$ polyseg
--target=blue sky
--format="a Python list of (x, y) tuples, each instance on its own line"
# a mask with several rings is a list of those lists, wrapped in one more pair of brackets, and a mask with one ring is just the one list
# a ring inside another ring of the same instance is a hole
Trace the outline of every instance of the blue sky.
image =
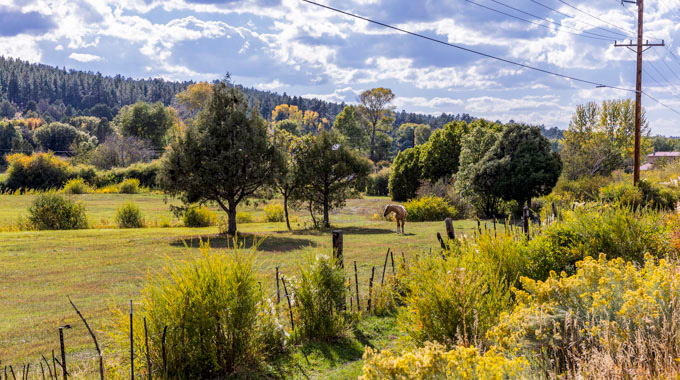
[[(213, 80), (230, 73), (235, 82), (262, 89), (352, 103), (362, 90), (379, 86), (391, 88), (397, 96), (394, 103), (397, 109), (425, 113), (465, 113), (491, 119), (522, 121), (566, 128), (576, 104), (633, 96), (630, 92), (599, 88), (545, 75), (403, 34), (315, 7), (298, 0), (0, 0), (0, 54), (62, 67), (135, 77), (161, 77), (173, 80)], [(472, 0), (476, 3), (545, 25), (530, 24), (461, 0), (318, 0), (323, 3), (448, 42), (545, 69), (597, 82), (634, 89), (635, 55), (624, 48), (613, 48), (613, 41), (632, 36), (636, 22), (633, 4), (623, 8), (619, 1), (546, 0)], [(645, 6), (645, 38), (665, 40), (669, 48), (653, 48), (645, 54), (644, 90), (674, 109), (680, 108), (680, 0), (647, 0)], [(644, 97), (643, 102), (654, 134), (680, 135), (680, 116)], [(548, 19), (553, 23), (522, 14), (499, 3)], [(570, 4), (597, 18), (576, 11)], [(582, 31), (588, 31), (593, 38), (583, 37)]]

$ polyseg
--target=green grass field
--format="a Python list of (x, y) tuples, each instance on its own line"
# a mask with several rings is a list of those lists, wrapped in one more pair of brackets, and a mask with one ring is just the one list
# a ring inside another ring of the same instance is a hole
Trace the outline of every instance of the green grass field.
[[(198, 254), (199, 240), (209, 241), (212, 247), (220, 249), (227, 247), (227, 241), (218, 235), (218, 227), (200, 228), (171, 227), (127, 230), (102, 228), (73, 231), (0, 232), (0, 356), (3, 363), (15, 363), (49, 354), (58, 347), (57, 327), (67, 323), (75, 327), (65, 334), (72, 363), (91, 361), (93, 352), (87, 332), (68, 302), (67, 295), (77, 304), (105, 345), (107, 324), (111, 319), (111, 307), (124, 306), (128, 300), (138, 301), (148, 273), (161, 269), (169, 260), (186, 258)], [(365, 296), (372, 265), (381, 274), (385, 252), (389, 246), (396, 252), (395, 260), (400, 260), (403, 251), (407, 260), (426, 249), (437, 246), (436, 231), (444, 233), (443, 222), (407, 223), (405, 236), (395, 234), (395, 223), (383, 220), (372, 220), (374, 214), (380, 212), (388, 198), (367, 198), (348, 201), (346, 207), (333, 213), (330, 219), (334, 226), (344, 231), (345, 266), (349, 277), (354, 261), (358, 264), (361, 292)], [(284, 274), (295, 274), (297, 263), (309, 252), (331, 253), (330, 231), (303, 230), (287, 231), (284, 223), (251, 223), (238, 225), (240, 236), (249, 246), (254, 239), (264, 239), (259, 247), (256, 263), (263, 286), (271, 295), (275, 294), (275, 266)], [(122, 195), (91, 194), (73, 197), (85, 204), (91, 222), (106, 220), (112, 225), (117, 207), (126, 202), (133, 201), (140, 206), (147, 220), (155, 221), (173, 217), (161, 194)], [(328, 347), (310, 351), (319, 353), (321, 362), (312, 361), (310, 365), (338, 369), (340, 379), (346, 366), (356, 372), (361, 354), (352, 342), (346, 347), (354, 354), (344, 357), (342, 345), (337, 357), (321, 355)], [(25, 214), (33, 196), (0, 196), (0, 220), (7, 223)], [(476, 225), (471, 221), (456, 221), (455, 228), (469, 232)], [(297, 225), (303, 225), (307, 218), (303, 213), (296, 213)], [(245, 209), (258, 217), (261, 213), (261, 206)], [(376, 342), (385, 340), (376, 335)]]

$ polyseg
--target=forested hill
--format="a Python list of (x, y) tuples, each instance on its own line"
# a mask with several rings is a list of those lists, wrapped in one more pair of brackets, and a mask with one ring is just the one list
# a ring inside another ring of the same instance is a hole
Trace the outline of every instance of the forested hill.
[[(57, 120), (80, 115), (107, 117), (110, 121), (122, 106), (134, 103), (139, 100), (150, 102), (160, 101), (167, 105), (172, 104), (175, 94), (184, 90), (191, 82), (173, 82), (160, 79), (133, 79), (117, 75), (113, 77), (104, 76), (98, 73), (71, 70), (40, 64), (29, 63), (18, 59), (0, 57), (0, 118), (13, 116), (17, 111), (33, 110), (46, 119)], [(279, 104), (297, 105), (302, 111), (311, 110), (326, 118), (332, 122), (346, 104), (275, 93), (237, 86), (247, 95), (251, 103), (259, 102), (259, 109), (262, 115), (267, 118), (271, 116), (271, 111)], [(395, 127), (405, 123), (429, 124), (432, 128), (439, 128), (450, 121), (459, 120), (470, 122), (474, 118), (467, 114), (442, 114), (438, 116), (410, 113), (402, 110), (395, 113)]]

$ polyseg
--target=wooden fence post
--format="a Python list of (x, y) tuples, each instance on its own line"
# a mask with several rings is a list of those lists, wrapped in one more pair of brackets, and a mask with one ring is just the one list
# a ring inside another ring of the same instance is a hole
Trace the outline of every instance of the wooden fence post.
[(384, 283), (384, 278), (386, 270), (386, 267), (388, 260), (390, 252), (390, 248), (388, 248), (385, 258), (384, 263), (382, 275), (381, 282), (381, 287)]
[(145, 340), (146, 352), (146, 356), (148, 375), (148, 380), (152, 380), (152, 367), (150, 359), (149, 347), (148, 340), (148, 332), (146, 318), (145, 316), (143, 319), (144, 328)]
[(455, 233), (452, 221), (452, 218), (446, 218), (445, 221), (445, 223), (447, 235), (450, 240), (454, 240), (456, 237), (455, 238)]
[(355, 281), (356, 293), (357, 311), (360, 311), (360, 305), (359, 290), (359, 286), (357, 268), (357, 264), (355, 260), (354, 263)]
[(528, 206), (524, 206), (523, 211), (523, 226), (524, 232), (526, 235), (528, 239), (529, 236), (529, 208)]
[(444, 242), (442, 238), (440, 233), (438, 231), (437, 233), (437, 238), (440, 244), (442, 250), (447, 250), (447, 247)]
[(390, 254), (391, 263), (393, 271), (393, 275), (397, 274), (396, 273), (394, 261), (393, 255), (393, 251), (391, 251)]
[(372, 267), (372, 272), (371, 276), (369, 280), (369, 296), (367, 305), (367, 309), (370, 313), (371, 309), (371, 305), (372, 299), (371, 300), (372, 294), (372, 290), (375, 268), (375, 266)]
[(61, 354), (61, 365), (63, 373), (63, 380), (67, 380), (67, 368), (65, 358), (66, 360), (65, 351), (65, 347), (64, 343), (63, 330), (65, 329), (69, 329), (71, 325), (67, 325), (59, 327), (59, 335)]
[(287, 287), (285, 281), (285, 279), (282, 275), (281, 279), (284, 289), (284, 293), (287, 299), (288, 307), (289, 305), (289, 310), (291, 325), (292, 331), (294, 331), (295, 330), (292, 310), (292, 306), (289, 294), (287, 291)]
[(337, 259), (339, 264), (341, 268), (344, 268), (343, 247), (343, 234), (342, 230), (332, 230), (332, 234), (333, 256)]
[(130, 347), (131, 369), (131, 373), (130, 371), (131, 380), (134, 380), (134, 352), (133, 331), (133, 306), (132, 301), (131, 299), (129, 303), (130, 305), (129, 311), (130, 327)]
[(279, 267), (276, 267), (276, 283), (277, 299), (276, 304), (280, 303), (280, 296), (279, 277)]

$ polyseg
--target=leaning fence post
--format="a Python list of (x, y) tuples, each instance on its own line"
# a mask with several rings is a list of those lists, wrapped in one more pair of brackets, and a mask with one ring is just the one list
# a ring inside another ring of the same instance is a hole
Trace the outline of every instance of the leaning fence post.
[(134, 380), (134, 352), (133, 331), (133, 307), (132, 300), (130, 300), (129, 316), (130, 322), (130, 351), (131, 367), (130, 371), (131, 380)]
[(444, 242), (440, 233), (438, 232), (437, 231), (436, 235), (439, 242), (442, 250), (447, 250), (447, 248)]
[(381, 287), (384, 283), (384, 278), (386, 270), (386, 267), (388, 260), (390, 252), (390, 248), (388, 248), (385, 258), (384, 263), (382, 275), (381, 282)]
[(393, 271), (393, 275), (397, 274), (396, 273), (394, 261), (393, 255), (393, 251), (391, 251), (390, 254), (390, 258)]
[(97, 353), (99, 357), (99, 364), (100, 380), (104, 380), (103, 360), (100, 348), (97, 340), (95, 335), (86, 320), (82, 314), (75, 305), (70, 298), (70, 296), (66, 296), (78, 315), (81, 319), (86, 327), (94, 342)]
[(42, 362), (39, 362), (41, 370), (42, 378), (44, 380), (45, 380), (45, 375), (44, 368)]
[(282, 275), (281, 280), (282, 284), (283, 284), (285, 296), (286, 296), (288, 305), (289, 307), (290, 318), (292, 330), (293, 332), (295, 329), (292, 308), (290, 297), (288, 291), (287, 293), (287, 288), (285, 280), (285, 279)]
[(332, 230), (332, 234), (333, 256), (337, 259), (339, 264), (341, 268), (344, 268), (343, 247), (343, 234), (342, 230)]
[(355, 281), (356, 293), (357, 311), (360, 311), (360, 307), (359, 290), (359, 286), (357, 270), (357, 264), (355, 260), (354, 263)]
[(48, 373), (50, 377), (50, 379), (54, 379), (54, 376), (53, 378), (51, 367), (48, 361), (45, 357), (44, 355), (41, 355), (42, 358), (45, 363), (48, 370)]
[(55, 379), (58, 379), (58, 376), (56, 364), (56, 359), (55, 354), (53, 349), (52, 352), (52, 358), (53, 362), (54, 374)]
[(14, 372), (13, 369), (12, 365), (10, 365), (9, 368), (14, 380), (16, 380), (16, 377)]

